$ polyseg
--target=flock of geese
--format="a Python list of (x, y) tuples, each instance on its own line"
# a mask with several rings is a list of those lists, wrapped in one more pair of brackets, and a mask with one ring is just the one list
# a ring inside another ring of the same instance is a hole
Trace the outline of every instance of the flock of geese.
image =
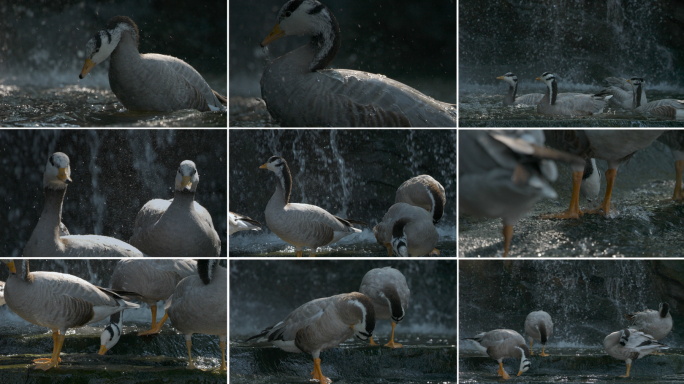
[[(578, 219), (585, 213), (613, 216), (612, 191), (620, 164), (630, 160), (636, 151), (648, 147), (655, 139), (667, 145), (675, 159), (676, 180), (672, 201), (684, 201), (682, 190), (682, 174), (684, 170), (684, 130), (654, 130), (506, 130), (499, 131), (463, 130), (459, 131), (459, 209), (462, 214), (503, 219), (504, 256), (508, 255), (513, 232), (513, 225), (542, 198), (556, 198), (557, 194), (550, 184), (557, 179), (558, 173), (554, 161), (566, 162), (572, 166), (572, 195), (568, 211), (541, 217), (547, 219)], [(588, 198), (598, 193), (601, 176), (596, 167), (594, 159), (602, 159), (608, 162), (608, 169), (605, 173), (607, 187), (603, 201), (597, 209), (585, 212), (580, 209), (579, 197), (582, 192)]]
[[(612, 357), (626, 362), (626, 374), (619, 377), (629, 377), (632, 362), (650, 354), (660, 354), (658, 350), (670, 348), (657, 341), (664, 338), (671, 332), (673, 325), (668, 303), (661, 303), (658, 310), (647, 309), (643, 311), (624, 315), (625, 319), (630, 321), (630, 327), (612, 333), (605, 337), (603, 341), (604, 350)], [(478, 350), (499, 362), (498, 375), (505, 379), (511, 378), (503, 368), (503, 360), (509, 358), (520, 358), (520, 366), (518, 376), (530, 369), (531, 363), (529, 359), (533, 354), (533, 343), (536, 339), (543, 344), (542, 352), (538, 355), (546, 358), (545, 348), (547, 341), (553, 334), (553, 323), (550, 315), (542, 310), (531, 312), (526, 318), (524, 328), (530, 344), (529, 350), (524, 339), (516, 330), (506, 329), (499, 329), (481, 333), (471, 338), (465, 338), (474, 342)]]
[(364, 341), (370, 339), (370, 345), (377, 345), (371, 337), (377, 320), (391, 319), (392, 333), (389, 341), (385, 346), (391, 348), (402, 348), (401, 344), (394, 342), (394, 334), (395, 326), (402, 321), (409, 304), (410, 292), (405, 276), (399, 271), (390, 267), (371, 269), (364, 275), (358, 292), (345, 293), (310, 301), (295, 309), (281, 321), (265, 329), (260, 333), (244, 341), (267, 342), (287, 352), (311, 354), (314, 360), (313, 378), (321, 383), (329, 383), (330, 379), (321, 374), (320, 351), (334, 347), (353, 336)]
[(509, 90), (503, 101), (504, 106), (531, 105), (536, 105), (537, 113), (544, 115), (579, 116), (592, 115), (603, 113), (609, 108), (620, 109), (641, 115), (678, 118), (684, 118), (684, 100), (670, 99), (665, 99), (649, 102), (647, 101), (644, 78), (635, 77), (628, 79), (617, 77), (609, 77), (604, 79), (601, 90), (594, 94), (570, 93), (558, 93), (558, 84), (554, 75), (547, 71), (535, 80), (543, 82), (546, 86), (546, 93), (536, 93), (517, 96), (518, 86), (518, 79), (511, 71), (504, 75), (496, 78), (509, 83)]
[[(396, 193), (395, 204), (390, 207), (380, 223), (374, 227), (374, 234), (377, 242), (386, 248), (390, 256), (394, 254), (405, 257), (440, 253), (436, 248), (439, 236), (435, 226), (443, 215), (446, 202), (445, 191), (441, 184), (429, 175), (421, 175), (410, 179), (401, 184)], [(272, 156), (261, 168), (273, 172), (277, 178), (276, 189), (265, 209), (266, 222), (269, 229), (284, 241), (295, 246), (296, 255), (301, 258), (304, 246), (312, 248), (311, 256), (315, 256), (317, 248), (334, 243), (345, 237), (362, 231), (353, 225), (368, 225), (360, 220), (340, 218), (315, 205), (295, 203), (289, 202), (292, 185), (292, 177), (286, 160), (278, 156)], [(262, 224), (244, 215), (229, 212), (229, 234), (245, 230), (259, 230)]]
[[(194, 200), (199, 177), (194, 161), (184, 160), (176, 172), (174, 198), (170, 200), (153, 199), (144, 205), (136, 216), (133, 234), (128, 243), (111, 237), (96, 235), (71, 235), (61, 219), (63, 201), (68, 185), (72, 182), (69, 156), (58, 151), (49, 157), (43, 176), (45, 204), (39, 220), (23, 250), (23, 256), (58, 259), (80, 257), (97, 259), (108, 258), (121, 258), (112, 274), (110, 289), (95, 286), (84, 280), (68, 274), (53, 272), (31, 272), (28, 260), (1, 260), (10, 267), (10, 276), (6, 283), (0, 284), (0, 295), (10, 309), (26, 321), (52, 330), (54, 346), (52, 358), (35, 360), (36, 368), (45, 370), (58, 366), (60, 353), (67, 329), (78, 327), (110, 317), (110, 322), (102, 333), (99, 353), (103, 354), (117, 343), (121, 335), (124, 310), (140, 307), (134, 301), (147, 303), (153, 312), (151, 329), (139, 335), (148, 335), (159, 333), (164, 322), (169, 318), (176, 329), (185, 335), (189, 368), (195, 368), (191, 356), (191, 334), (200, 333), (219, 336), (222, 356), (221, 369), (226, 370), (225, 355), (227, 328), (227, 271), (214, 259), (220, 256), (221, 242), (208, 211)], [(160, 300), (165, 300), (165, 314), (160, 322), (156, 322), (157, 309), (156, 304)], [(200, 260), (142, 259), (127, 259), (127, 257), (184, 257)]]

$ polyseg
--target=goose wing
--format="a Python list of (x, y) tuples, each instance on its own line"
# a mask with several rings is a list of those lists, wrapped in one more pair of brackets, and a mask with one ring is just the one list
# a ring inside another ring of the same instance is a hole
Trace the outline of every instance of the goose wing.
[(235, 213), (229, 211), (229, 236), (238, 231), (251, 230), (260, 230), (261, 224), (257, 221), (246, 216)]
[(72, 235), (60, 237), (60, 240), (65, 246), (64, 254), (59, 256), (66, 257), (87, 257), (91, 258), (112, 257), (120, 258), (123, 257), (144, 257), (145, 255), (135, 247), (129, 244), (117, 239), (105, 236), (93, 235)]

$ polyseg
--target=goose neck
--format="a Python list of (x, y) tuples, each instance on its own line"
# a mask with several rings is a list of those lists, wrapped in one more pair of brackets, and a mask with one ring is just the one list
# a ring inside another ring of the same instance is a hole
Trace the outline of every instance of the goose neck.
[(66, 188), (60, 189), (45, 188), (45, 201), (44, 208), (37, 224), (33, 232), (44, 239), (46, 234), (51, 234), (55, 242), (59, 237), (59, 227), (61, 222), (61, 218), (63, 199), (66, 192)]
[(276, 190), (274, 194), (269, 202), (269, 206), (271, 203), (283, 206), (288, 205), (291, 192), (292, 180), (289, 168), (285, 165), (280, 173), (276, 173), (277, 178), (278, 176), (278, 181), (276, 185)]
[(514, 84), (516, 85), (510, 84), (509, 83), (509, 88), (508, 93), (506, 99), (506, 104), (512, 104), (514, 103), (517, 92), (517, 83)]
[(341, 34), (339, 25), (334, 16), (327, 8), (320, 12), (325, 12), (328, 14), (330, 22), (319, 32), (313, 35), (309, 43), (309, 46), (314, 52), (313, 58), (309, 66), (309, 70), (312, 72), (326, 68), (333, 60), (337, 54), (341, 46)]
[(175, 207), (181, 207), (179, 208), (190, 207), (194, 206), (195, 191), (182, 191), (176, 190), (174, 194), (174, 199), (171, 205)]
[(637, 108), (641, 106), (642, 89), (642, 85), (638, 84), (635, 91), (633, 93), (633, 108)]

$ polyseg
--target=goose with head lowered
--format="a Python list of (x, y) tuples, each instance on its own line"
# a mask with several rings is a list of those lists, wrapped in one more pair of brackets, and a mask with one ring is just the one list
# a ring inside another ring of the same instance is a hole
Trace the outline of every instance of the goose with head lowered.
[(396, 254), (403, 257), (427, 255), (434, 256), (441, 254), (435, 247), (439, 239), (439, 235), (434, 225), (432, 216), (429, 212), (422, 208), (405, 203), (397, 203), (392, 205), (383, 217), (382, 221), (373, 228), (374, 234), (378, 243), (385, 246), (388, 251), (389, 256)]
[(302, 256), (304, 246), (310, 247), (312, 251), (311, 256), (315, 256), (316, 248), (334, 243), (349, 235), (362, 232), (361, 230), (353, 227), (353, 225), (368, 225), (358, 220), (340, 218), (315, 205), (293, 203), (289, 202), (292, 185), (292, 180), (289, 168), (284, 158), (277, 156), (272, 156), (267, 162), (259, 167), (273, 172), (277, 177), (276, 189), (268, 203), (265, 212), (266, 222), (269, 229), (285, 242), (294, 245), (298, 257)]
[(262, 43), (262, 48), (285, 35), (312, 35), (310, 43), (274, 60), (265, 68), (261, 81), (261, 92), (269, 112), (282, 126), (385, 127), (456, 127), (456, 106), (433, 99), (406, 85), (381, 75), (354, 70), (326, 69), (338, 53), (341, 43), (340, 27), (331, 11), (318, 0), (290, 0), (279, 11), (276, 25)]
[[(669, 311), (669, 303), (660, 303), (659, 310), (655, 310), (647, 309), (642, 311), (624, 315), (625, 319), (630, 321), (630, 327), (638, 331), (643, 332), (651, 336), (656, 340), (664, 339), (671, 332), (673, 325), (673, 320)], [(658, 352), (654, 352), (651, 354), (661, 354)]]
[(517, 376), (518, 376), (530, 369), (531, 363), (529, 359), (530, 354), (524, 339), (518, 332), (508, 329), (498, 329), (487, 332), (483, 332), (471, 338), (466, 338), (466, 340), (471, 340), (481, 352), (496, 360), (499, 364), (498, 375), (505, 379), (511, 378), (503, 368), (503, 360), (509, 358), (515, 357), (520, 359), (520, 366)]
[[(359, 291), (367, 296), (372, 302), (374, 306), (376, 320), (385, 319), (390, 319), (392, 328), (390, 340), (385, 346), (391, 348), (403, 348), (402, 344), (394, 343), (394, 332), (396, 325), (402, 321), (409, 305), (410, 295), (410, 291), (404, 275), (398, 270), (390, 267), (372, 269), (365, 274), (360, 285)], [(370, 340), (370, 345), (377, 345), (371, 335)]]
[(517, 93), (518, 85), (518, 77), (511, 72), (509, 72), (504, 75), (496, 78), (502, 80), (509, 84), (509, 88), (508, 92), (503, 101), (504, 106), (517, 105), (526, 105), (533, 106), (538, 104), (544, 96), (544, 94), (538, 93), (529, 94), (523, 95), (516, 97)]
[(610, 95), (597, 95), (574, 93), (559, 94), (557, 82), (555, 77), (552, 73), (546, 72), (535, 80), (545, 82), (547, 89), (543, 97), (537, 105), (537, 113), (547, 115), (580, 116), (592, 115), (602, 113), (608, 105), (608, 101), (614, 96)]
[(109, 72), (109, 81), (111, 89), (123, 106), (132, 111), (172, 111), (186, 109), (196, 109), (200, 111), (224, 111), (227, 99), (211, 89), (203, 77), (189, 64), (175, 57), (158, 54), (140, 54), (138, 50), (139, 32), (137, 25), (127, 16), (115, 16), (108, 21), (104, 28), (95, 34), (86, 45), (86, 61), (78, 78), (83, 79), (91, 69), (111, 56)]
[(66, 227), (61, 224), (62, 206), (67, 187), (72, 181), (70, 176), (71, 172), (69, 156), (61, 152), (56, 152), (48, 158), (43, 177), (43, 184), (45, 196), (45, 204), (39, 220), (23, 250), (23, 257), (61, 258), (84, 257), (94, 258), (111, 257), (142, 257), (146, 256), (138, 249), (120, 240), (110, 237), (95, 235), (72, 235), (60, 236), (60, 232), (66, 231)]
[(614, 358), (626, 361), (626, 374), (619, 377), (629, 377), (632, 362), (655, 352), (660, 349), (670, 349), (667, 345), (662, 344), (655, 340), (652, 336), (634, 329), (622, 329), (624, 330), (614, 332), (605, 337), (603, 343), (605, 351)]

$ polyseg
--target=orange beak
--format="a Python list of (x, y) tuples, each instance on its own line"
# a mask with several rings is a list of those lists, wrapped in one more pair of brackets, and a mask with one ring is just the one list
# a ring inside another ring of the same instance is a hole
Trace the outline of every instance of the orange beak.
[(269, 34), (263, 41), (261, 44), (261, 47), (264, 47), (274, 41), (284, 36), (285, 36), (285, 32), (281, 30), (280, 31), (279, 24), (276, 24)]
[(95, 62), (94, 64), (90, 58), (87, 58), (85, 62), (81, 72), (79, 76), (80, 79), (83, 79), (92, 68), (97, 64)]

